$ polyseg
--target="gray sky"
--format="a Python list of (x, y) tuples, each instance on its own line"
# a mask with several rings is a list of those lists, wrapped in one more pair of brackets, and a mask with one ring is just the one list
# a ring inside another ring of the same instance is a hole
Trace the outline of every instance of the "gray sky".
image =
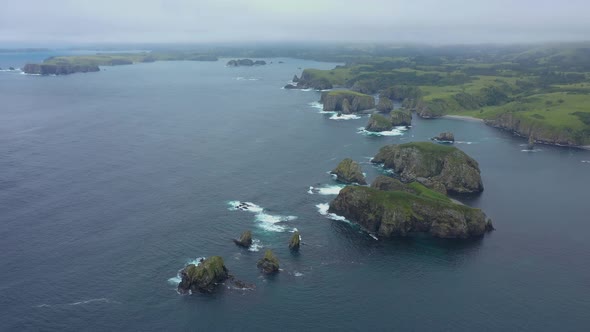
[(461, 43), (561, 41), (590, 40), (590, 0), (373, 0), (197, 0), (2, 0), (0, 11), (0, 44), (23, 43), (34, 44), (71, 43), (170, 42), (295, 41), (371, 41), (394, 42)]

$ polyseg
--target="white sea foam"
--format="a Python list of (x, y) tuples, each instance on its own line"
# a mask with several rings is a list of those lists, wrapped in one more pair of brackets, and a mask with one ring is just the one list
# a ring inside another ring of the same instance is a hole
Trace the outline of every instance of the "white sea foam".
[(329, 203), (321, 203), (316, 205), (317, 208), (319, 213), (329, 219), (337, 221), (343, 221), (349, 223), (351, 223), (345, 217), (337, 215), (333, 213), (328, 213), (329, 207)]
[(585, 163), (590, 163), (590, 160), (583, 160), (580, 162)]
[(358, 128), (357, 134), (358, 133), (367, 136), (400, 136), (404, 134), (404, 133), (407, 129), (408, 128), (404, 126), (394, 127), (391, 131), (374, 132), (370, 131), (368, 131), (363, 127)]
[(338, 113), (334, 114), (328, 119), (335, 120), (352, 120), (361, 119), (361, 116), (354, 114), (336, 114)]
[(323, 104), (319, 102), (315, 101), (317, 102), (313, 102), (309, 103), (309, 107), (310, 105), (311, 107), (316, 109), (323, 110)]
[(300, 277), (304, 275), (305, 274), (295, 271), (294, 274), (295, 277)]
[[(469, 145), (474, 144), (477, 142), (465, 141), (455, 141), (456, 144), (465, 144)], [(453, 142), (448, 142), (451, 143)]]
[(368, 234), (374, 239), (377, 240), (379, 240), (378, 237), (371, 233)]
[(249, 251), (254, 252), (258, 252), (263, 246), (261, 243), (261, 241), (257, 239), (253, 239), (252, 241), (252, 245), (248, 248)]
[(231, 201), (228, 202), (229, 210), (234, 211), (246, 211), (250, 212), (255, 213), (255, 219), (258, 223), (259, 227), (263, 229), (268, 231), (279, 232), (283, 232), (288, 229), (284, 226), (278, 224), (282, 222), (291, 221), (298, 218), (295, 216), (289, 216), (273, 215), (268, 213), (261, 207), (255, 204), (250, 202)]
[(96, 298), (98, 299), (93, 299), (76, 302), (71, 303), (67, 304), (73, 306), (77, 305), (80, 305), (93, 303), (97, 302), (104, 303), (110, 303), (110, 301), (106, 298)]
[(540, 152), (544, 150), (538, 149), (531, 149), (533, 150), (526, 149), (522, 149), (521, 152), (529, 152), (531, 153)]
[(308, 191), (309, 194), (330, 195), (338, 195), (339, 193), (344, 187), (343, 185), (326, 185), (322, 187), (316, 187), (310, 186), (309, 190)]
[(241, 81), (256, 81), (260, 80), (260, 78), (250, 77), (237, 77), (236, 80)]

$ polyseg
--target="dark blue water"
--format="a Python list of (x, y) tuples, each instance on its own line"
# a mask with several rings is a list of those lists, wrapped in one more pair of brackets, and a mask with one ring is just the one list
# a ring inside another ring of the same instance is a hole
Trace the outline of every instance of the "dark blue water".
[[(250, 68), (225, 68), (225, 62), (163, 62), (109, 68), (99, 73), (43, 78), (0, 71), (0, 330), (310, 330), (331, 329), (360, 330), (583, 330), (590, 325), (590, 261), (588, 188), (590, 177), (590, 152), (539, 145), (537, 152), (522, 152), (524, 141), (479, 123), (445, 119), (428, 121), (416, 119), (414, 127), (399, 136), (368, 137), (356, 132), (368, 119), (336, 121), (309, 105), (320, 98), (317, 92), (280, 90), (300, 67), (332, 68), (334, 64), (287, 59), (280, 66), (275, 58), (272, 65)], [(479, 240), (460, 242), (425, 239), (376, 240), (347, 222), (331, 220), (319, 213), (316, 205), (329, 202), (334, 196), (307, 193), (309, 188), (336, 185), (327, 172), (346, 156), (361, 161), (370, 181), (380, 172), (367, 162), (383, 144), (424, 140), (446, 130), (454, 131), (459, 147), (479, 161), (486, 191), (467, 203), (483, 208), (498, 230)], [(216, 295), (178, 296), (173, 283), (176, 272), (192, 259), (220, 254), (234, 275), (257, 286), (255, 291), (220, 290)], [(266, 247), (275, 250), (284, 271), (273, 278), (262, 277), (254, 265)], [(262, 247), (258, 252), (240, 250), (230, 240), (249, 228)], [(286, 246), (294, 228), (300, 230), (305, 243), (299, 255), (292, 255)], [(264, 214), (231, 210), (228, 201), (249, 201), (265, 209)]]

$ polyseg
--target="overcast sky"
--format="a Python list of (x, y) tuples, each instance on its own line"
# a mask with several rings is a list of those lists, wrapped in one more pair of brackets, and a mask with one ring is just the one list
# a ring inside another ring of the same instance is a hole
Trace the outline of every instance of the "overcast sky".
[(371, 41), (394, 42), (459, 43), (516, 42), (590, 40), (590, 0), (347, 0), (97, 0), (2, 0), (0, 11), (0, 49), (3, 44), (26, 43), (32, 45), (94, 43), (154, 43), (167, 42), (174, 43), (254, 41)]

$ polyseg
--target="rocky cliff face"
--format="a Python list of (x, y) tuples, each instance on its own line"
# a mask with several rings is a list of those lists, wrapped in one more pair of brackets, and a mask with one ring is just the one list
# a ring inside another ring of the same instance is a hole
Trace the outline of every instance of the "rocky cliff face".
[(483, 186), (478, 163), (462, 151), (454, 147), (435, 144), (428, 142), (417, 142), (395, 145), (383, 146), (371, 162), (382, 164), (387, 168), (393, 169), (396, 174), (405, 182), (414, 181), (424, 178), (432, 183), (432, 186), (442, 185), (448, 193), (461, 194), (477, 193), (483, 191)]
[(287, 84), (284, 89), (305, 89), (324, 90), (328, 90), (333, 88), (332, 83), (328, 79), (315, 77), (308, 72), (304, 70), (300, 78), (295, 75), (293, 81), (292, 79), (293, 84)]
[(393, 126), (411, 126), (412, 117), (412, 113), (410, 111), (406, 110), (395, 110), (390, 113), (390, 119)]
[(511, 113), (504, 113), (492, 119), (488, 119), (484, 120), (485, 124), (497, 128), (509, 131), (514, 134), (524, 137), (534, 136), (536, 142), (558, 145), (568, 145), (572, 146), (580, 145), (584, 144), (575, 138), (571, 133), (564, 130), (553, 130), (550, 128), (544, 128), (539, 126), (535, 126), (534, 122), (523, 120)]
[(385, 237), (408, 236), (414, 233), (427, 233), (435, 237), (444, 238), (465, 238), (481, 236), (487, 231), (492, 229), (491, 222), (486, 220), (485, 214), (480, 210), (453, 203), (440, 194), (436, 195), (422, 187), (422, 194), (414, 194), (402, 191), (382, 191), (374, 188), (350, 186), (343, 189), (334, 201), (330, 203), (329, 211), (356, 222), (369, 231)]
[(42, 64), (26, 64), (23, 69), (23, 72), (27, 74), (46, 75), (66, 75), (76, 73), (96, 72), (101, 71), (99, 67), (95, 65), (71, 65), (63, 64), (65, 65)]
[(323, 110), (327, 112), (341, 112), (345, 114), (359, 112), (375, 108), (375, 102), (373, 97), (369, 95), (366, 95), (346, 90), (339, 90), (337, 91), (323, 92), (320, 101), (323, 105)]
[(361, 168), (359, 164), (351, 159), (347, 158), (342, 161), (335, 169), (330, 172), (337, 176), (338, 181), (349, 184), (357, 183), (358, 184), (363, 185), (367, 184)]
[(393, 110), (394, 106), (392, 101), (388, 98), (383, 96), (379, 98), (379, 101), (376, 108), (378, 112), (385, 113), (387, 113)]

